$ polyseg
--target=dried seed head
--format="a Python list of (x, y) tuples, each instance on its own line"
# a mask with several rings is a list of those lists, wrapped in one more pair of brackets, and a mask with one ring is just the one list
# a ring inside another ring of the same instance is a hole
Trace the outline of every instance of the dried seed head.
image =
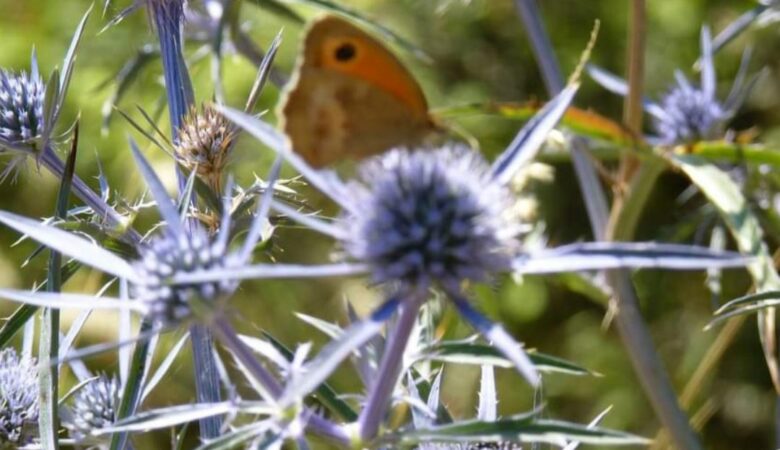
[(33, 437), (29, 435), (29, 429), (34, 429), (37, 422), (39, 413), (37, 368), (34, 360), (25, 357), (20, 358), (12, 348), (5, 348), (0, 353), (0, 449), (14, 448), (30, 443)]
[(179, 134), (179, 139), (174, 148), (176, 156), (180, 163), (190, 170), (197, 170), (198, 175), (207, 180), (219, 179), (228, 160), (234, 141), (234, 134), (229, 122), (211, 106), (205, 106), (201, 113), (194, 107), (185, 119)]
[(78, 441), (84, 440), (95, 432), (113, 424), (115, 420), (115, 414), (119, 401), (119, 387), (116, 378), (110, 378), (102, 373), (98, 378), (94, 379), (86, 384), (75, 394), (70, 406), (63, 415), (63, 424), (70, 432), (72, 437)]
[(24, 72), (16, 73), (0, 70), (0, 139), (14, 144), (28, 142), (41, 134), (43, 127), (43, 112), (45, 92), (45, 87), (42, 79), (38, 76)]
[(134, 297), (148, 304), (150, 317), (162, 323), (177, 323), (194, 315), (191, 301), (196, 296), (207, 302), (215, 302), (234, 291), (238, 284), (233, 280), (185, 284), (171, 284), (170, 280), (176, 275), (182, 273), (191, 273), (234, 266), (239, 259), (226, 254), (226, 247), (218, 243), (211, 243), (206, 232), (199, 227), (195, 227), (189, 235), (183, 234), (175, 237), (172, 233), (165, 233), (153, 240), (141, 250), (141, 259), (135, 264), (141, 282), (133, 286)]
[(507, 269), (518, 245), (516, 237), (520, 227), (512, 219), (511, 214), (514, 198), (509, 188), (493, 181), (488, 166), (479, 154), (464, 147), (446, 146), (439, 149), (413, 152), (396, 149), (366, 162), (361, 168), (360, 182), (355, 182), (350, 191), (354, 197), (356, 213), (347, 214), (340, 219), (347, 237), (342, 244), (351, 257), (372, 265), (374, 278), (376, 282), (399, 281), (410, 284), (437, 282), (449, 283), (467, 280), (483, 281), (493, 273)]

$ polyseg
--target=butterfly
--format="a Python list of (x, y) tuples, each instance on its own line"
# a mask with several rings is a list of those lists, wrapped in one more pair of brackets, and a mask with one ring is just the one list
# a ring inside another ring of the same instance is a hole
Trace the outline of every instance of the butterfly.
[(319, 168), (347, 159), (357, 160), (381, 153), (393, 147), (419, 145), (441, 130), (429, 113), (427, 100), (419, 84), (399, 60), (378, 40), (346, 20), (335, 16), (325, 16), (311, 23), (305, 36), (294, 74), (280, 104), (279, 113), (282, 129), (290, 139), (293, 149), (314, 167)]

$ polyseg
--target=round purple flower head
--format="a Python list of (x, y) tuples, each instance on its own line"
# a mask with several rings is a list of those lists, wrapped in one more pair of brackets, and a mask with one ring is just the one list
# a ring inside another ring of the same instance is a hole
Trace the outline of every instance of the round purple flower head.
[(86, 383), (75, 395), (71, 405), (63, 416), (63, 424), (77, 441), (84, 440), (95, 432), (112, 425), (115, 421), (116, 410), (119, 405), (119, 385), (116, 378), (110, 378), (104, 374)]
[(715, 138), (721, 134), (725, 123), (732, 115), (730, 111), (726, 111), (716, 98), (704, 90), (693, 86), (682, 78), (662, 97), (660, 105), (664, 114), (654, 117), (653, 126), (662, 143), (670, 144), (690, 142)]
[(411, 151), (398, 148), (368, 161), (361, 167), (359, 180), (349, 185), (350, 195), (354, 196), (355, 208), (340, 219), (346, 229), (343, 246), (350, 256), (371, 266), (374, 279), (378, 282), (397, 281), (417, 285), (437, 282), (450, 285), (465, 280), (484, 281), (494, 272), (506, 270), (518, 247), (516, 239), (519, 230), (510, 213), (514, 204), (513, 194), (506, 186), (492, 181), (489, 166), (479, 154), (462, 146), (452, 145), (434, 150)]
[(233, 292), (238, 284), (234, 279), (224, 279), (219, 281), (188, 284), (173, 284), (169, 282), (176, 274), (228, 268), (236, 259), (226, 254), (226, 247), (220, 240), (211, 242), (206, 232), (202, 228), (195, 226), (190, 234), (164, 233), (151, 241), (141, 249), (141, 258), (135, 263), (141, 282), (133, 286), (134, 297), (147, 303), (149, 307), (148, 315), (162, 323), (176, 323), (188, 318), (193, 314), (191, 300), (196, 296), (207, 301), (216, 300)]
[(24, 72), (16, 73), (0, 70), (0, 139), (12, 143), (19, 143), (26, 142), (40, 135), (43, 128), (43, 112), (45, 89), (42, 79), (36, 74), (29, 74)]
[(5, 348), (0, 353), (0, 449), (15, 448), (28, 444), (33, 440), (28, 430), (34, 430), (37, 422), (39, 413), (37, 368), (34, 360), (18, 356), (15, 350), (11, 348)]

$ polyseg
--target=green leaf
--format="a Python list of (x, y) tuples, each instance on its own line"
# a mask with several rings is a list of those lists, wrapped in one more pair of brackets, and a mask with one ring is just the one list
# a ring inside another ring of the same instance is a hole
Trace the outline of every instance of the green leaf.
[(705, 141), (697, 143), (685, 151), (710, 161), (726, 162), (738, 164), (768, 164), (776, 167), (780, 167), (780, 149), (775, 148), (771, 148), (761, 144), (742, 144), (724, 141)]
[(747, 295), (733, 300), (725, 304), (714, 313), (715, 317), (711, 322), (706, 325), (706, 330), (717, 324), (729, 318), (780, 306), (780, 291), (767, 291), (756, 294)]
[(92, 11), (92, 6), (91, 4), (77, 27), (64, 60), (59, 82), (59, 90), (56, 101), (51, 122), (45, 126), (50, 132), (56, 124), (64, 102), (72, 75), (77, 54), (78, 47), (82, 37), (86, 23)]
[(761, 303), (765, 300), (780, 300), (780, 291), (767, 291), (759, 293), (747, 295), (731, 300), (719, 308), (715, 313), (718, 314), (741, 306), (757, 304)]
[(226, 433), (216, 439), (210, 441), (196, 448), (196, 450), (229, 450), (234, 449), (243, 444), (267, 432), (270, 428), (270, 423), (260, 422), (241, 427)]
[[(443, 341), (424, 348), (417, 354), (417, 360), (432, 360), (450, 363), (482, 365), (491, 365), (509, 368), (514, 366), (498, 349), (486, 344), (481, 344), (471, 340)], [(593, 375), (594, 373), (578, 365), (557, 357), (533, 351), (528, 351), (528, 356), (539, 371), (550, 373), (563, 373), (573, 375)]]
[(148, 44), (138, 51), (136, 55), (123, 66), (116, 75), (109, 79), (98, 88), (106, 85), (113, 81), (116, 85), (115, 89), (103, 104), (102, 111), (102, 132), (107, 132), (116, 106), (122, 99), (135, 79), (137, 78), (144, 67), (155, 59), (159, 57), (159, 50)]
[(56, 118), (56, 112), (58, 100), (60, 96), (59, 71), (55, 69), (50, 76), (47, 82), (44, 98), (43, 119), (43, 124), (44, 128), (42, 132), (42, 148), (46, 146), (48, 142), (52, 132)]
[(563, 447), (570, 441), (577, 441), (582, 443), (605, 446), (614, 445), (645, 445), (651, 442), (649, 439), (619, 431), (556, 420), (534, 419), (533, 415), (519, 415), (498, 420), (493, 422), (477, 421), (468, 421), (388, 435), (380, 441), (397, 445), (410, 446), (422, 443), (454, 442), (465, 443), (496, 443), (507, 442), (546, 443)]
[(254, 109), (271, 71), (272, 65), (281, 42), (281, 30), (276, 36), (269, 47), (259, 66), (255, 81), (251, 90), (244, 108), (245, 112), (250, 113)]
[[(314, 392), (315, 397), (327, 408), (336, 414), (344, 420), (350, 422), (357, 421), (358, 415), (350, 406), (350, 405), (341, 399), (333, 388), (327, 382), (323, 382)], [(263, 333), (265, 337), (288, 361), (292, 361), (294, 354), (283, 344), (268, 333)]]
[[(124, 388), (121, 394), (120, 404), (116, 416), (117, 420), (129, 417), (134, 413), (137, 407), (142, 388), (142, 384), (148, 361), (148, 356), (150, 345), (150, 340), (145, 339), (138, 342), (134, 350), (128, 375)], [(127, 433), (120, 432), (112, 434), (109, 450), (124, 450), (127, 443)], [(145, 319), (141, 323), (139, 335), (144, 335), (154, 328), (151, 320)]]
[(274, 408), (259, 402), (241, 402), (226, 401), (217, 403), (205, 403), (178, 405), (145, 411), (134, 416), (117, 421), (112, 425), (100, 430), (100, 434), (107, 434), (119, 431), (146, 431), (166, 428), (191, 422), (205, 418), (239, 412), (256, 415), (270, 415), (277, 411)]
[[(0, 329), (0, 348), (7, 346), (9, 342), (13, 337), (25, 324), (29, 320), (35, 315), (39, 308), (38, 306), (28, 305), (20, 305), (6, 321)], [(65, 283), (82, 265), (76, 261), (70, 261), (62, 267), (61, 282)], [(48, 279), (39, 287), (44, 290), (48, 284)]]
[[(644, 144), (635, 142), (634, 138), (623, 125), (593, 111), (580, 109), (575, 107), (569, 107), (561, 119), (560, 125), (579, 135), (593, 139), (606, 142), (612, 145), (622, 147), (633, 147), (637, 145), (644, 148)], [(494, 115), (514, 120), (528, 121), (545, 106), (537, 101), (523, 103), (498, 102), (480, 103), (474, 103), (436, 109), (433, 112), (434, 116), (446, 118), (478, 114)]]
[(571, 291), (581, 295), (606, 308), (610, 299), (610, 293), (606, 290), (606, 286), (601, 286), (591, 277), (586, 274), (570, 272), (547, 276), (546, 278), (554, 282), (562, 285)]
[[(59, 428), (58, 406), (59, 390), (59, 365), (50, 364), (51, 358), (59, 356), (60, 312), (57, 308), (44, 308), (42, 315), (39, 349), (39, 390), (40, 412), (38, 421), (41, 446), (43, 450), (59, 450), (58, 432)], [(66, 217), (68, 209), (68, 202), (78, 148), (79, 128), (77, 123), (74, 129), (71, 149), (61, 182), (54, 215), (58, 218)], [(53, 293), (60, 293), (62, 280), (62, 256), (52, 249), (49, 260), (47, 284), (47, 291)]]
[(780, 279), (776, 272), (767, 246), (763, 239), (764, 235), (758, 220), (752, 212), (750, 206), (742, 194), (739, 188), (727, 174), (712, 164), (695, 155), (670, 155), (669, 160), (676, 167), (685, 173), (716, 208), (734, 238), (738, 248), (744, 254), (754, 256), (757, 260), (747, 267), (755, 282), (758, 292), (780, 290)]
[[(757, 293), (780, 290), (780, 278), (775, 270), (773, 260), (764, 239), (764, 233), (757, 218), (753, 214), (750, 207), (739, 188), (727, 174), (712, 164), (695, 155), (670, 155), (669, 160), (674, 166), (683, 171), (717, 209), (741, 252), (755, 257), (755, 261), (747, 267), (754, 281)], [(775, 386), (780, 386), (776, 341), (774, 336), (775, 322), (775, 309), (758, 309), (759, 331), (765, 359)]]

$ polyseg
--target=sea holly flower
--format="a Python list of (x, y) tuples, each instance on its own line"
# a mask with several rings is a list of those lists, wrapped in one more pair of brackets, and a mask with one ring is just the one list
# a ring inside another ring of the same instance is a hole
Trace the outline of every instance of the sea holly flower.
[(0, 69), (0, 149), (23, 155), (34, 155), (42, 159), (46, 151), (52, 152), (49, 146), (55, 128), (61, 114), (74, 67), (77, 51), (86, 21), (90, 15), (91, 9), (86, 12), (76, 30), (60, 70), (54, 70), (46, 83), (41, 77), (35, 51), (32, 52), (30, 73)]
[(73, 396), (69, 406), (64, 408), (62, 419), (64, 427), (69, 430), (71, 436), (78, 442), (83, 442), (103, 429), (113, 425), (116, 420), (116, 414), (119, 403), (119, 384), (116, 378), (102, 374), (84, 383)]
[[(56, 153), (55, 131), (58, 126), (74, 68), (79, 44), (87, 21), (91, 12), (91, 7), (84, 15), (77, 27), (60, 69), (52, 72), (46, 82), (41, 78), (35, 50), (32, 54), (30, 73), (0, 69), (0, 155), (8, 155), (12, 158), (0, 176), (0, 180), (12, 173), (30, 157), (60, 178), (64, 176), (65, 165)], [(94, 211), (95, 216), (115, 227), (125, 231), (126, 221), (98, 195), (78, 177), (73, 177), (73, 191), (80, 198)], [(131, 233), (130, 240), (135, 241), (139, 237)]]
[(29, 143), (35, 138), (39, 137), (43, 130), (43, 116), (45, 89), (43, 81), (38, 72), (37, 63), (33, 57), (32, 69), (30, 73), (22, 72), (16, 73), (0, 69), (0, 140), (7, 146), (16, 146)]
[(347, 184), (347, 191), (354, 208), (343, 212), (338, 224), (345, 232), (341, 241), (348, 255), (355, 260), (368, 263), (374, 282), (398, 282), (411, 286), (427, 286), (437, 282), (450, 286), (464, 280), (487, 281), (492, 274), (507, 268), (518, 249), (517, 235), (521, 224), (512, 221), (511, 213), (513, 196), (508, 186), (490, 182), (490, 167), (478, 154), (458, 145), (448, 145), (436, 150), (416, 152), (400, 149), (392, 150), (383, 157), (371, 160), (362, 166), (359, 178)]
[[(701, 268), (745, 265), (746, 260), (735, 254), (717, 253), (695, 247), (649, 243), (584, 243), (526, 254), (515, 240), (519, 224), (514, 224), (505, 217), (505, 207), (512, 202), (511, 191), (506, 187), (520, 167), (532, 159), (547, 135), (569, 105), (577, 88), (569, 86), (523, 128), (508, 149), (490, 167), (475, 151), (450, 147), (428, 150), (396, 149), (365, 162), (361, 170), (362, 176), (350, 182), (343, 182), (333, 173), (315, 171), (292, 151), (287, 140), (266, 123), (237, 111), (221, 108), (223, 114), (277, 152), (296, 168), (310, 183), (334, 200), (342, 209), (342, 219), (334, 223), (327, 223), (275, 202), (274, 208), (302, 224), (336, 239), (351, 258), (343, 262), (331, 264), (331, 272), (365, 273), (391, 287), (389, 299), (365, 320), (354, 324), (338, 339), (325, 347), (309, 364), (308, 376), (282, 397), (289, 401), (315, 389), (344, 358), (379, 332), (383, 323), (400, 309), (400, 315), (390, 336), (379, 371), (360, 419), (362, 439), (372, 439), (400, 372), (401, 357), (420, 305), (428, 298), (428, 289), (436, 287), (444, 291), (464, 318), (506, 355), (531, 384), (538, 384), (537, 371), (520, 347), (506, 331), (477, 312), (471, 305), (463, 288), (465, 281), (480, 281), (504, 273), (547, 273), (629, 267)], [(298, 276), (314, 276), (327, 272), (326, 265), (300, 269)]]
[[(738, 73), (727, 98), (722, 101), (718, 99), (716, 91), (716, 79), (713, 58), (713, 47), (709, 30), (706, 26), (701, 29), (701, 78), (698, 86), (688, 80), (680, 69), (675, 72), (676, 84), (670, 86), (659, 102), (644, 99), (645, 111), (651, 116), (654, 134), (648, 137), (648, 141), (653, 144), (668, 145), (690, 144), (696, 141), (718, 139), (724, 136), (726, 123), (736, 114), (754, 85), (756, 76), (746, 83), (745, 78), (750, 53), (745, 51)], [(592, 78), (609, 91), (625, 96), (628, 92), (628, 86), (626, 82), (598, 67), (589, 66), (588, 71)]]
[(19, 356), (13, 348), (6, 348), (0, 351), (0, 449), (14, 449), (31, 443), (34, 437), (30, 432), (36, 428), (39, 413), (38, 392), (38, 371), (35, 361), (26, 356)]

